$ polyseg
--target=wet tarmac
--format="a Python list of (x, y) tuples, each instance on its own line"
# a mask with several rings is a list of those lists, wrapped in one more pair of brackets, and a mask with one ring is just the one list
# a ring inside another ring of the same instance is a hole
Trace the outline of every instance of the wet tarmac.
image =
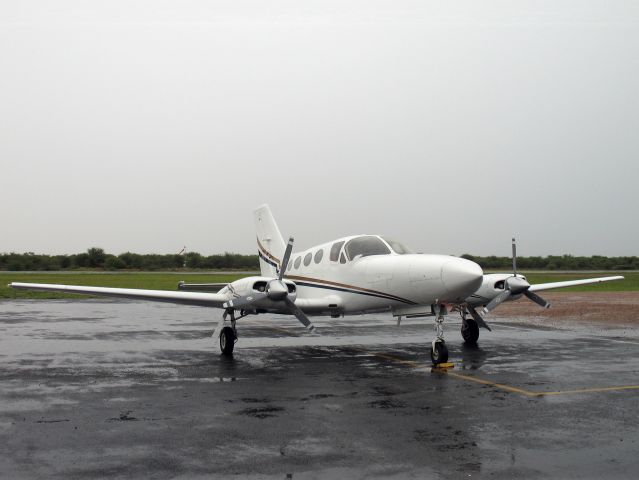
[(119, 301), (88, 300), (84, 301), (9, 301), (0, 303), (0, 478), (263, 478), (272, 479), (351, 478), (638, 478), (639, 470), (639, 328), (600, 329), (581, 327), (556, 329), (500, 319), (492, 333), (482, 331), (479, 348), (462, 347), (457, 316), (445, 324), (453, 369), (447, 372), (431, 371), (427, 342), (433, 338), (431, 319), (405, 320), (400, 327), (386, 314), (314, 321), (322, 335), (310, 335), (292, 318), (272, 316), (247, 317), (238, 322), (240, 337), (233, 359), (220, 356), (217, 343), (209, 337), (220, 312), (202, 308)]

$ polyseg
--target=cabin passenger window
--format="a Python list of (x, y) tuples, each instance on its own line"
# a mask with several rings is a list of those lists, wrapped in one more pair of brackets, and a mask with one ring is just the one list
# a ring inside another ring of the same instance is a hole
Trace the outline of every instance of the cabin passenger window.
[(390, 249), (386, 245), (382, 240), (375, 236), (362, 236), (351, 239), (346, 245), (345, 250), (350, 260), (354, 260), (355, 258), (376, 255), (387, 255), (391, 253)]
[(310, 252), (308, 252), (304, 258), (304, 265), (308, 267), (311, 262), (312, 257), (312, 253)]
[(321, 249), (317, 251), (314, 257), (314, 260), (316, 264), (319, 264), (321, 261), (323, 257), (323, 249)]
[(330, 252), (330, 261), (337, 262), (339, 258), (339, 254), (342, 247), (345, 242), (343, 240), (332, 245)]
[(289, 260), (287, 267), (287, 271), (290, 271), (292, 269), (293, 265), (293, 261)]
[(297, 269), (300, 267), (301, 260), (301, 256), (296, 258), (294, 264), (294, 268)]

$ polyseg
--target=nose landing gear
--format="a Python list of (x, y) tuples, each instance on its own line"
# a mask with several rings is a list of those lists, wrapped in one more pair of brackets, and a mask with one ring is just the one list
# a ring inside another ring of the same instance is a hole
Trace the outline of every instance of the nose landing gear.
[(444, 316), (446, 312), (446, 308), (441, 305), (437, 304), (432, 307), (435, 314), (436, 320), (435, 319), (436, 337), (432, 342), (431, 351), (431, 358), (433, 365), (439, 365), (448, 361), (448, 350), (445, 343), (443, 326)]

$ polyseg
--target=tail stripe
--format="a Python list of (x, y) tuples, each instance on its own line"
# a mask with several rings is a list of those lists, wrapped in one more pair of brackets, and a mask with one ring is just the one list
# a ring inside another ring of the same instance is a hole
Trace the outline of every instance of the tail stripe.
[[(259, 253), (264, 254), (262, 255), (269, 258), (273, 261), (279, 263), (277, 264), (281, 263), (280, 259), (279, 259), (268, 252), (263, 246), (259, 240), (259, 238), (256, 238), (259, 250)], [(269, 263), (271, 263), (266, 258), (264, 259)]]
[(279, 270), (279, 264), (276, 263), (271, 260), (260, 250), (258, 252), (259, 257), (267, 263), (272, 266), (276, 268), (276, 270)]

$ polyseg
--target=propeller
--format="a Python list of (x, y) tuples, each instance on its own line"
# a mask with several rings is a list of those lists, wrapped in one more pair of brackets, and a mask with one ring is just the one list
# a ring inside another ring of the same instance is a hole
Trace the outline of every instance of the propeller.
[(483, 313), (488, 313), (512, 296), (522, 294), (545, 309), (550, 307), (550, 303), (528, 289), (532, 286), (525, 280), (517, 276), (517, 267), (516, 244), (515, 237), (512, 240), (512, 254), (513, 276), (509, 277), (504, 280), (504, 288), (506, 289), (490, 301), (483, 309)]
[(238, 297), (223, 304), (224, 308), (240, 308), (252, 305), (259, 301), (267, 298), (274, 302), (282, 302), (287, 310), (293, 315), (310, 331), (314, 331), (315, 327), (304, 313), (288, 296), (289, 293), (287, 285), (283, 282), (283, 277), (289, 262), (293, 248), (294, 238), (290, 236), (279, 270), (278, 277), (269, 280), (264, 292), (252, 292), (251, 294)]
[(479, 327), (482, 327), (490, 331), (493, 331), (490, 327), (474, 308), (475, 307), (469, 306), (467, 308), (469, 312)]

